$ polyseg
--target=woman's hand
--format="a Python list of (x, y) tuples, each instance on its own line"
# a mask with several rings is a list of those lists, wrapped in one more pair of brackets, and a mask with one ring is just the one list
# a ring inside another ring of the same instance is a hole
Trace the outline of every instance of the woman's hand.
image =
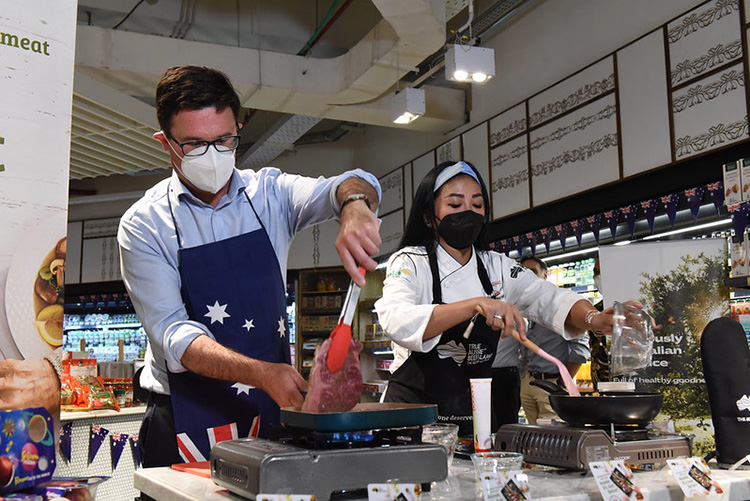
[(505, 337), (512, 336), (516, 338), (526, 339), (525, 322), (520, 312), (516, 306), (507, 302), (485, 297), (477, 298), (478, 303), (475, 310), (486, 318), (487, 325), (493, 330), (498, 331), (502, 330), (501, 337)]

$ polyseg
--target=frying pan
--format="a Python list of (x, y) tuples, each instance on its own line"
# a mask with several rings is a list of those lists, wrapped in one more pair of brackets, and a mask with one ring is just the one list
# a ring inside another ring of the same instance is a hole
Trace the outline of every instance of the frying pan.
[(436, 422), (437, 418), (437, 405), (431, 404), (383, 403), (359, 403), (349, 412), (323, 413), (303, 412), (300, 407), (286, 407), (280, 409), (280, 420), (282, 424), (322, 432), (368, 430), (382, 428), (389, 428), (419, 426)]
[(535, 380), (529, 383), (550, 392), (549, 399), (552, 408), (560, 418), (572, 425), (595, 425), (626, 424), (645, 425), (651, 422), (661, 410), (663, 403), (663, 395), (659, 393), (635, 392), (613, 392), (595, 396), (571, 396), (563, 392), (553, 382), (542, 380)]

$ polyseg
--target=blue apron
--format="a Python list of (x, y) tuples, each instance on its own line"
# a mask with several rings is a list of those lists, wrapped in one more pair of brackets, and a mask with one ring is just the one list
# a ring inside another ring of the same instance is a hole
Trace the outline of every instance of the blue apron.
[[(189, 319), (204, 324), (221, 345), (252, 358), (273, 363), (290, 363), (284, 282), (277, 258), (265, 228), (246, 193), (246, 198), (261, 228), (251, 232), (219, 241), (190, 248), (182, 248), (182, 242), (170, 201), (170, 208), (178, 241), (178, 266), (181, 279), (181, 293)], [(244, 384), (204, 377), (187, 371), (168, 374), (178, 447), (181, 456), (186, 462), (208, 460), (211, 447), (219, 441), (250, 436), (268, 437), (270, 426), (279, 424), (279, 407), (264, 391)]]

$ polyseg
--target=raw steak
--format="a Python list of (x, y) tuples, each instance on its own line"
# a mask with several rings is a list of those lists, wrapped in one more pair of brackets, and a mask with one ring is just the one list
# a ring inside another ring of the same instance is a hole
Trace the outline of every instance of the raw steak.
[(326, 362), (327, 355), (331, 345), (331, 336), (316, 349), (309, 382), (310, 386), (301, 410), (305, 412), (346, 412), (352, 409), (359, 402), (363, 387), (363, 383), (359, 360), (359, 354), (362, 348), (362, 344), (352, 336), (348, 353), (341, 369), (333, 373), (329, 372)]

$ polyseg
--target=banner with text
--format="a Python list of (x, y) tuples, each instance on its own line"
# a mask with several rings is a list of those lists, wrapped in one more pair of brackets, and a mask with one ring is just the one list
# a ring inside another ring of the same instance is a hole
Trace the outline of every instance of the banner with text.
[(2, 63), (0, 83), (0, 236), (0, 359), (40, 358), (61, 345), (66, 244), (68, 185), (75, 36), (77, 4), (75, 0), (9, 0), (4, 2), (0, 22), (0, 59)]
[(634, 375), (617, 378), (634, 381), (637, 390), (664, 393), (664, 404), (658, 420), (679, 431), (695, 434), (694, 452), (702, 455), (714, 449), (710, 409), (700, 356), (700, 336), (709, 320), (729, 314), (729, 293), (723, 282), (728, 273), (727, 257), (727, 242), (723, 239), (701, 239), (600, 247), (600, 262), (603, 294), (606, 306), (611, 306), (614, 301), (636, 300), (643, 304), (660, 327), (655, 332), (654, 353), (651, 365)]

